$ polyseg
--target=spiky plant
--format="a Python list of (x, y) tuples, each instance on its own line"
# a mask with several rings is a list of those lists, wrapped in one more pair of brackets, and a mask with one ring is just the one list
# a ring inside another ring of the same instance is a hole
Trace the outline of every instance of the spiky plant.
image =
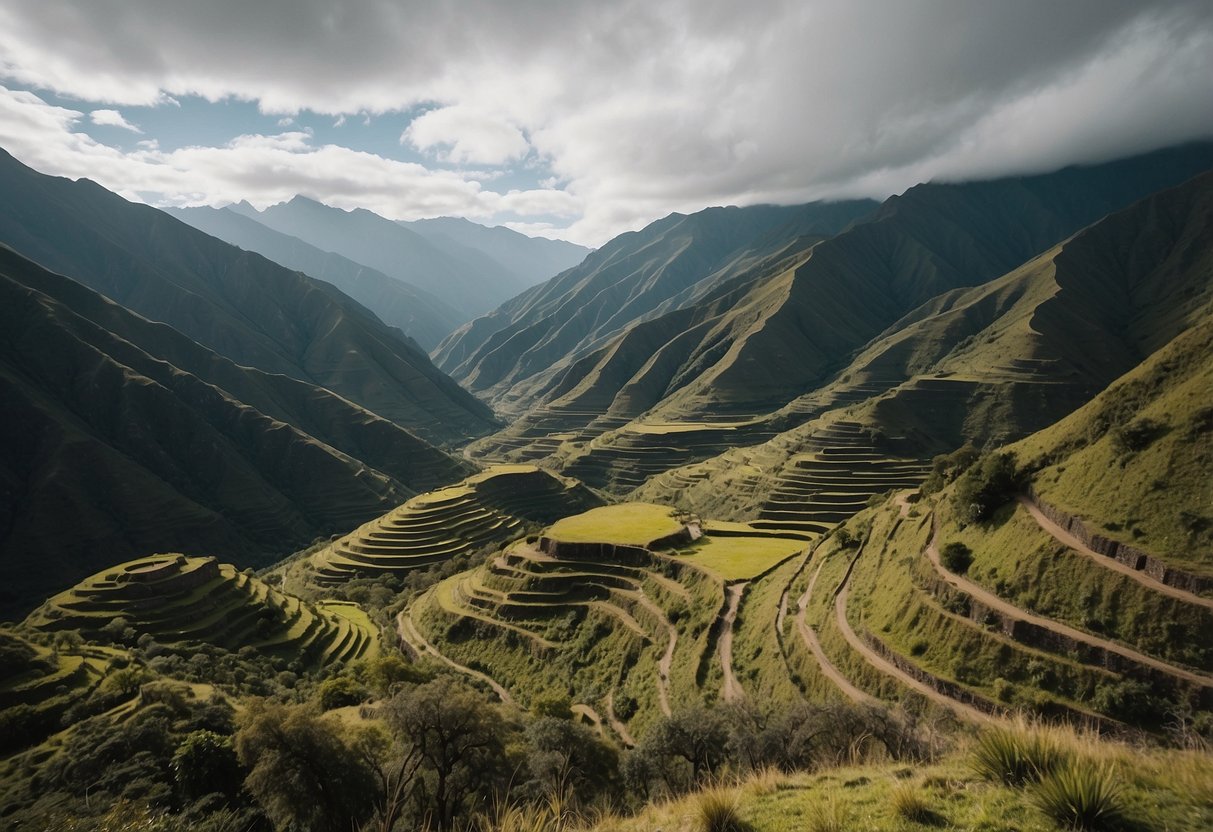
[(1097, 832), (1114, 828), (1124, 819), (1124, 810), (1119, 787), (1110, 767), (1085, 760), (1075, 760), (1059, 766), (1051, 773), (1044, 777), (1032, 788), (1032, 800), (1039, 809), (1064, 828), (1086, 832)]
[(1008, 726), (995, 726), (985, 729), (978, 737), (969, 762), (975, 773), (983, 778), (1013, 786), (1017, 786), (1038, 781), (1072, 759), (1072, 755), (1052, 733), (1046, 730), (1020, 724)]

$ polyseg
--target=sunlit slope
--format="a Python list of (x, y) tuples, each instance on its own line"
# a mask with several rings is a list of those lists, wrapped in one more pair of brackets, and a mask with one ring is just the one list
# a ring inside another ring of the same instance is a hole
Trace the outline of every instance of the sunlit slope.
[(513, 543), (481, 567), (450, 577), (419, 598), (400, 618), (401, 636), (418, 651), (434, 651), (470, 674), (485, 673), (505, 695), (529, 705), (548, 697), (567, 697), (627, 745), (655, 718), (691, 700), (744, 697), (749, 679), (733, 662), (734, 628), (751, 582), (797, 557), (810, 543), (804, 539), (759, 531), (741, 524), (706, 524), (661, 505), (623, 503), (563, 519), (537, 536)]
[(213, 558), (190, 558), (172, 554), (151, 556), (109, 568), (50, 599), (31, 614), (24, 624), (46, 632), (74, 631), (91, 640), (118, 618), (140, 635), (147, 633), (164, 645), (210, 644), (232, 650), (248, 647), (306, 665), (327, 664), (355, 659), (378, 652), (378, 634), (368, 618), (353, 605), (334, 603), (309, 604)]
[[(887, 202), (870, 219), (785, 259), (766, 262), (742, 278), (714, 286), (691, 308), (676, 310), (634, 326), (567, 368), (531, 411), (499, 433), (476, 444), (473, 452), (491, 458), (540, 458), (551, 454), (592, 485), (622, 490), (635, 485), (635, 476), (616, 481), (631, 457), (654, 445), (665, 467), (718, 454), (721, 439), (734, 445), (755, 444), (840, 404), (850, 404), (907, 380), (877, 366), (847, 378), (847, 385), (824, 390), (842, 376), (855, 355), (925, 305), (961, 287), (984, 284), (1016, 268), (1094, 219), (1213, 163), (1207, 147), (1148, 156), (1094, 168), (1071, 169), (1043, 176), (958, 185), (921, 185)], [(653, 442), (644, 426), (684, 423), (696, 425), (721, 421), (750, 424), (726, 437), (704, 432), (700, 441)], [(931, 350), (918, 349), (910, 358), (920, 359)], [(647, 464), (643, 479), (655, 471)], [(967, 393), (962, 386), (945, 391)]]
[[(717, 459), (660, 474), (636, 494), (647, 499), (677, 499), (698, 510), (733, 516), (788, 520), (785, 510), (811, 512), (830, 509), (822, 503), (850, 502), (852, 514), (867, 497), (886, 488), (859, 489), (854, 466), (836, 484), (804, 473), (838, 463), (906, 459), (902, 470), (917, 458), (920, 477), (930, 456), (963, 444), (1012, 441), (1057, 421), (1201, 317), (1213, 291), (1213, 176), (1205, 175), (1151, 197), (1101, 221), (1004, 276), (980, 287), (946, 293), (921, 306), (875, 339), (820, 392), (796, 400), (762, 426), (817, 417), (753, 448), (730, 450)], [(889, 482), (890, 488), (913, 484), (909, 482)]]
[(487, 316), (452, 334), (434, 353), (439, 365), (474, 390), (487, 396), (500, 408), (518, 411), (543, 392), (562, 368), (576, 362), (630, 326), (666, 310), (689, 307), (718, 284), (750, 270), (767, 259), (839, 231), (875, 207), (871, 202), (858, 201), (789, 207), (713, 208), (691, 215), (672, 214), (641, 231), (621, 235), (588, 256), (583, 263), (526, 292)]
[(149, 322), (74, 281), (51, 273), (0, 245), (0, 412), (8, 431), (0, 447), (1, 609), (27, 611), (48, 593), (114, 561), (164, 549), (196, 554), (218, 551), (242, 564), (263, 565), (323, 535), (349, 529), (415, 493), (459, 479), (471, 468), (409, 432), (321, 388), (235, 364), (161, 324)]
[(496, 543), (502, 543), (523, 534), (529, 524), (545, 523), (599, 504), (601, 500), (580, 484), (529, 465), (495, 466), (448, 487), (418, 495), (388, 513), (364, 525), (310, 557), (310, 568), (319, 584), (331, 584), (357, 577), (399, 574), (445, 562), (456, 555), (472, 552)]
[(87, 180), (76, 181), (41, 175), (0, 151), (0, 242), (51, 270), (69, 276), (144, 317), (164, 323), (240, 365), (287, 376), (328, 389), (435, 442), (455, 442), (487, 432), (494, 425), (490, 410), (432, 365), (421, 347), (331, 285), (311, 278), (209, 236), (154, 208), (131, 203)]

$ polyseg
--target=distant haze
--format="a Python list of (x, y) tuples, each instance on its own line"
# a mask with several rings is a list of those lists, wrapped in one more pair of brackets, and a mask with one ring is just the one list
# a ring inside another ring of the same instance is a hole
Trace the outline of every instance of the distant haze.
[(1037, 172), (1071, 163), (1094, 162), (1213, 134), (1213, 5), (1206, 1), (1085, 0), (984, 3), (938, 0), (899, 4), (866, 0), (638, 0), (627, 2), (513, 0), (390, 4), (366, 0), (214, 0), (207, 2), (54, 0), (0, 5), (0, 145), (39, 171), (94, 179), (128, 197), (160, 205), (220, 205), (246, 198), (259, 209), (301, 194), (341, 208), (365, 207), (395, 221), (451, 215), (594, 246), (674, 211), (691, 212), (710, 205), (789, 204), (827, 197), (885, 196), (920, 181)]

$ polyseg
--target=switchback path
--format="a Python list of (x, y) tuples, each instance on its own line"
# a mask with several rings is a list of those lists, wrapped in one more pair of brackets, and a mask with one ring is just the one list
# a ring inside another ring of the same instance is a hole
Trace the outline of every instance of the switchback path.
[(401, 639), (412, 647), (419, 655), (427, 654), (442, 662), (461, 673), (488, 685), (505, 705), (513, 705), (514, 701), (507, 690), (488, 675), (458, 663), (438, 651), (433, 645), (429, 643), (416, 627), (411, 617), (411, 605), (410, 609), (400, 613), (397, 618), (397, 632)]
[(1102, 567), (1125, 575), (1152, 590), (1184, 602), (1213, 609), (1213, 600), (1161, 582), (1142, 571), (1133, 568), (1115, 559), (1095, 552), (1074, 535), (1050, 519), (1032, 502), (1026, 497), (1021, 495), (1016, 499), (1028, 512), (1041, 529), (1063, 545), (1093, 560)]
[(658, 663), (658, 685), (659, 705), (664, 715), (669, 716), (673, 714), (669, 702), (669, 680), (673, 658), (678, 638), (677, 628), (669, 622), (664, 610), (651, 599), (642, 591), (638, 591), (634, 597), (643, 606), (658, 619), (666, 622), (668, 637), (668, 642), (665, 652)]
[(981, 723), (987, 722), (991, 719), (990, 715), (945, 695), (900, 669), (870, 648), (852, 629), (847, 618), (846, 611), (847, 597), (849, 588), (845, 583), (839, 590), (835, 600), (835, 608), (837, 624), (848, 644), (862, 656), (872, 666), (934, 702), (949, 709), (962, 718)]
[(723, 676), (721, 696), (724, 701), (731, 702), (745, 698), (745, 694), (734, 673), (732, 657), (733, 653), (732, 648), (735, 622), (738, 614), (739, 606), (748, 582), (739, 582), (727, 586), (725, 590), (727, 602), (718, 648)]
[(926, 553), (937, 574), (954, 587), (988, 607), (1008, 616), (1067, 637), (1071, 639), (1118, 655), (1130, 661), (1162, 672), (1168, 675), (1204, 686), (1213, 686), (1213, 677), (1198, 673), (1175, 666), (1141, 653), (1118, 643), (1089, 634), (1057, 621), (1032, 614), (1013, 605), (965, 577), (951, 572), (943, 566), (937, 546), (938, 532), (936, 527), (926, 549)]
[(824, 565), (824, 561), (818, 565), (804, 593), (798, 600), (798, 610), (795, 620), (797, 628), (802, 640), (812, 653), (824, 675), (839, 688), (846, 697), (858, 704), (873, 704), (878, 700), (856, 687), (833, 665), (825, 654), (815, 632), (808, 624), (806, 618), (806, 611), (819, 575)]
[(617, 716), (614, 709), (614, 689), (607, 694), (604, 703), (607, 719), (611, 727), (627, 747), (635, 747), (635, 742), (630, 733), (627, 727)]

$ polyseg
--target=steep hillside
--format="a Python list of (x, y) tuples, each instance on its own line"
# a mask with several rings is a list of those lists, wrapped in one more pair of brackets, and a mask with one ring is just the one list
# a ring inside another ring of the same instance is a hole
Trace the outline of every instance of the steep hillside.
[(436, 242), (413, 230), (364, 209), (345, 211), (299, 196), (287, 202), (269, 207), (259, 212), (246, 205), (231, 206), (236, 210), (272, 229), (301, 239), (323, 250), (339, 254), (422, 289), (456, 310), (462, 322), (480, 315), (526, 288), (527, 282), (480, 250), (445, 239)]
[(485, 318), (474, 321), (452, 334), (434, 353), (437, 363), (473, 390), (487, 395), (497, 406), (517, 409), (534, 402), (555, 375), (633, 324), (660, 313), (665, 308), (683, 308), (693, 303), (712, 287), (759, 264), (804, 248), (811, 242), (837, 232), (875, 207), (870, 202), (859, 201), (790, 207), (714, 208), (689, 216), (674, 214), (640, 231), (619, 236), (589, 256), (582, 264), (515, 298)]
[(199, 207), (183, 209), (166, 209), (174, 216), (206, 233), (246, 250), (256, 252), (279, 264), (332, 284), (369, 309), (387, 324), (398, 327), (428, 351), (463, 321), (459, 313), (428, 293), (405, 282), (331, 252), (323, 251), (295, 237), (280, 233), (233, 210)]
[(87, 180), (73, 181), (38, 174), (4, 153), (0, 156), (0, 241), (44, 266), (73, 278), (147, 318), (163, 322), (235, 362), (325, 387), (381, 416), (438, 442), (455, 442), (484, 433), (493, 424), (489, 410), (433, 366), (422, 349), (334, 287), (212, 238), (156, 209), (128, 202)]
[(409, 222), (404, 221), (400, 223), (440, 246), (455, 245), (477, 250), (488, 256), (517, 276), (527, 286), (536, 284), (577, 265), (590, 253), (591, 249), (565, 241), (528, 236), (501, 226), (487, 227), (462, 218), (452, 217), (439, 217)]
[(329, 586), (355, 577), (403, 574), (445, 562), (458, 555), (505, 542), (524, 533), (528, 524), (546, 523), (600, 504), (602, 500), (582, 485), (529, 465), (496, 466), (448, 487), (416, 496), (392, 511), (368, 523), (311, 556), (300, 579)]
[(259, 579), (209, 557), (188, 558), (178, 554), (160, 554), (120, 564), (89, 577), (72, 588), (49, 599), (25, 620), (26, 627), (47, 632), (74, 631), (88, 640), (104, 639), (105, 628), (119, 618), (139, 636), (146, 633), (165, 646), (184, 646), (205, 643), (234, 651), (248, 647), (308, 666), (352, 660), (378, 652), (378, 635), (364, 613), (352, 605), (330, 603), (313, 606), (279, 591)]
[[(678, 499), (700, 510), (783, 522), (842, 519), (884, 488), (875, 472), (894, 463), (905, 473), (918, 466), (909, 481), (894, 479), (889, 486), (907, 485), (925, 474), (925, 458), (967, 443), (1008, 442), (1056, 422), (1204, 315), (1213, 291), (1213, 174), (1205, 174), (1113, 214), (1003, 277), (982, 286), (943, 294), (896, 323), (872, 342), (827, 386), (788, 405), (767, 423), (816, 417), (751, 449), (727, 451), (721, 458), (660, 475), (637, 494), (648, 499)], [(611, 442), (599, 441), (590, 454), (603, 457), (624, 446), (622, 432)], [(844, 477), (825, 476), (831, 465)], [(867, 472), (856, 478), (857, 463)]]
[(156, 550), (219, 551), (244, 563), (264, 564), (322, 535), (345, 530), (383, 512), (413, 493), (457, 480), (471, 468), (407, 431), (319, 387), (232, 363), (162, 324), (145, 320), (72, 280), (48, 271), (0, 246), (0, 412), (7, 430), (0, 444), (0, 569), (4, 586), (0, 614), (34, 605), (48, 589), (68, 584), (104, 564)]

